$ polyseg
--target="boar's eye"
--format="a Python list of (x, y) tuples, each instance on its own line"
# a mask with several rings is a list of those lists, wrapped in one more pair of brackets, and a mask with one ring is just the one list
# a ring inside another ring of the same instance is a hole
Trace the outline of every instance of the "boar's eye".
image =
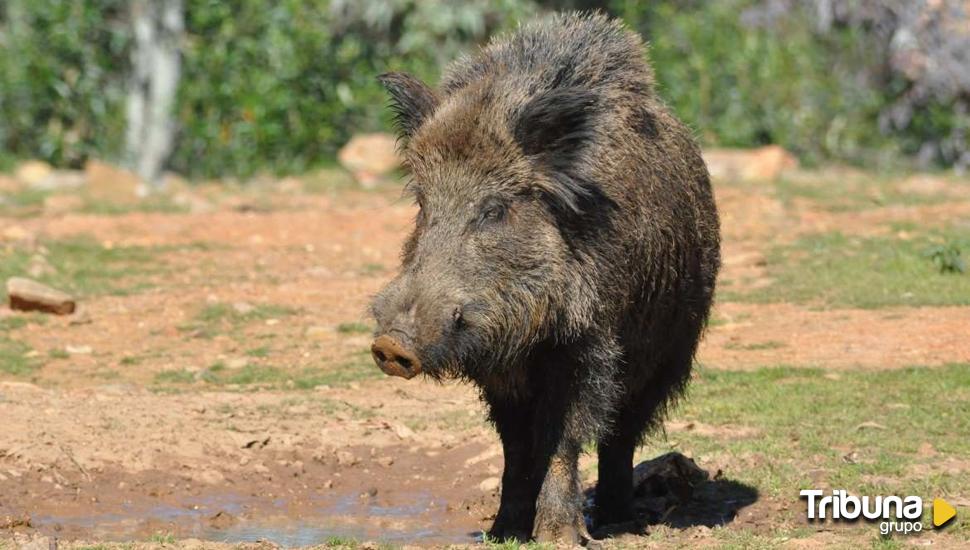
[(491, 224), (500, 222), (506, 218), (507, 208), (505, 204), (496, 200), (490, 200), (485, 203), (481, 210), (479, 218), (479, 226), (484, 227)]

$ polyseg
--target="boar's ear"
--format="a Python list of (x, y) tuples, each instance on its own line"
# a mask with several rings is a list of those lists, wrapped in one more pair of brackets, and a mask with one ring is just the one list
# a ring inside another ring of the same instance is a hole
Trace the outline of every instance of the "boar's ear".
[(391, 108), (395, 115), (395, 122), (401, 138), (409, 138), (432, 113), (437, 106), (438, 99), (434, 91), (418, 79), (405, 73), (391, 72), (379, 76), (378, 79), (391, 96)]
[(548, 189), (543, 188), (542, 192), (554, 202), (555, 207), (578, 214), (582, 213), (583, 205), (591, 196), (600, 194), (594, 183), (584, 180), (577, 172), (585, 146), (595, 137), (594, 120), (598, 107), (597, 96), (588, 90), (573, 88), (558, 88), (537, 96), (523, 107), (514, 123), (513, 135), (525, 154), (552, 176), (554, 188)]

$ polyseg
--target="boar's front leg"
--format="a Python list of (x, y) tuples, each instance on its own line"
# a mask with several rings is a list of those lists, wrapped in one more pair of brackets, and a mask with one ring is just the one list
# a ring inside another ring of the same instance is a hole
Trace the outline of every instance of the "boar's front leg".
[(548, 463), (548, 468), (537, 500), (534, 533), (535, 539), (540, 542), (562, 542), (577, 544), (589, 539), (582, 513), (582, 496), (581, 485), (578, 473), (578, 459), (580, 451), (580, 445), (577, 441), (563, 440)]
[(608, 419), (613, 415), (621, 388), (617, 380), (616, 370), (620, 353), (614, 339), (606, 336), (578, 341), (576, 345), (550, 354), (539, 370), (543, 373), (543, 387), (536, 404), (533, 422), (535, 438), (536, 462), (542, 469), (543, 480), (537, 501), (533, 535), (540, 542), (553, 541), (580, 543), (590, 540), (582, 512), (583, 496), (578, 469), (578, 461), (583, 441), (594, 440), (608, 430)]
[(532, 412), (531, 405), (494, 396), (485, 395), (490, 407), (490, 414), (502, 440), (504, 460), (500, 506), (495, 521), (488, 533), (489, 537), (502, 541), (509, 539), (515, 539), (523, 542), (528, 541), (531, 535), (535, 512), (536, 500), (542, 479), (537, 470), (533, 453)]

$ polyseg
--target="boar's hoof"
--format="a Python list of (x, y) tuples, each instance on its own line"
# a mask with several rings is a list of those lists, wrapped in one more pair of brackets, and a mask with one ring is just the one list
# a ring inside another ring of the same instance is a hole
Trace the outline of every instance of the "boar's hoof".
[(372, 345), (371, 350), (375, 361), (384, 373), (393, 376), (399, 376), (408, 380), (421, 372), (421, 363), (415, 354), (407, 350), (395, 339), (385, 334), (376, 339)]

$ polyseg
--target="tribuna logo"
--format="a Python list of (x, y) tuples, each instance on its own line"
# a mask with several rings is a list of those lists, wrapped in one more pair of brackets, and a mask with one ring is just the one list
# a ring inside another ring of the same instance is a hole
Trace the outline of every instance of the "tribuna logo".
[(831, 495), (825, 496), (823, 490), (802, 490), (799, 495), (807, 500), (807, 519), (812, 520), (824, 520), (828, 519), (853, 521), (862, 518), (871, 521), (880, 521), (880, 533), (886, 535), (893, 532), (906, 534), (922, 531), (923, 499), (917, 496), (851, 496), (844, 490), (832, 490)]

